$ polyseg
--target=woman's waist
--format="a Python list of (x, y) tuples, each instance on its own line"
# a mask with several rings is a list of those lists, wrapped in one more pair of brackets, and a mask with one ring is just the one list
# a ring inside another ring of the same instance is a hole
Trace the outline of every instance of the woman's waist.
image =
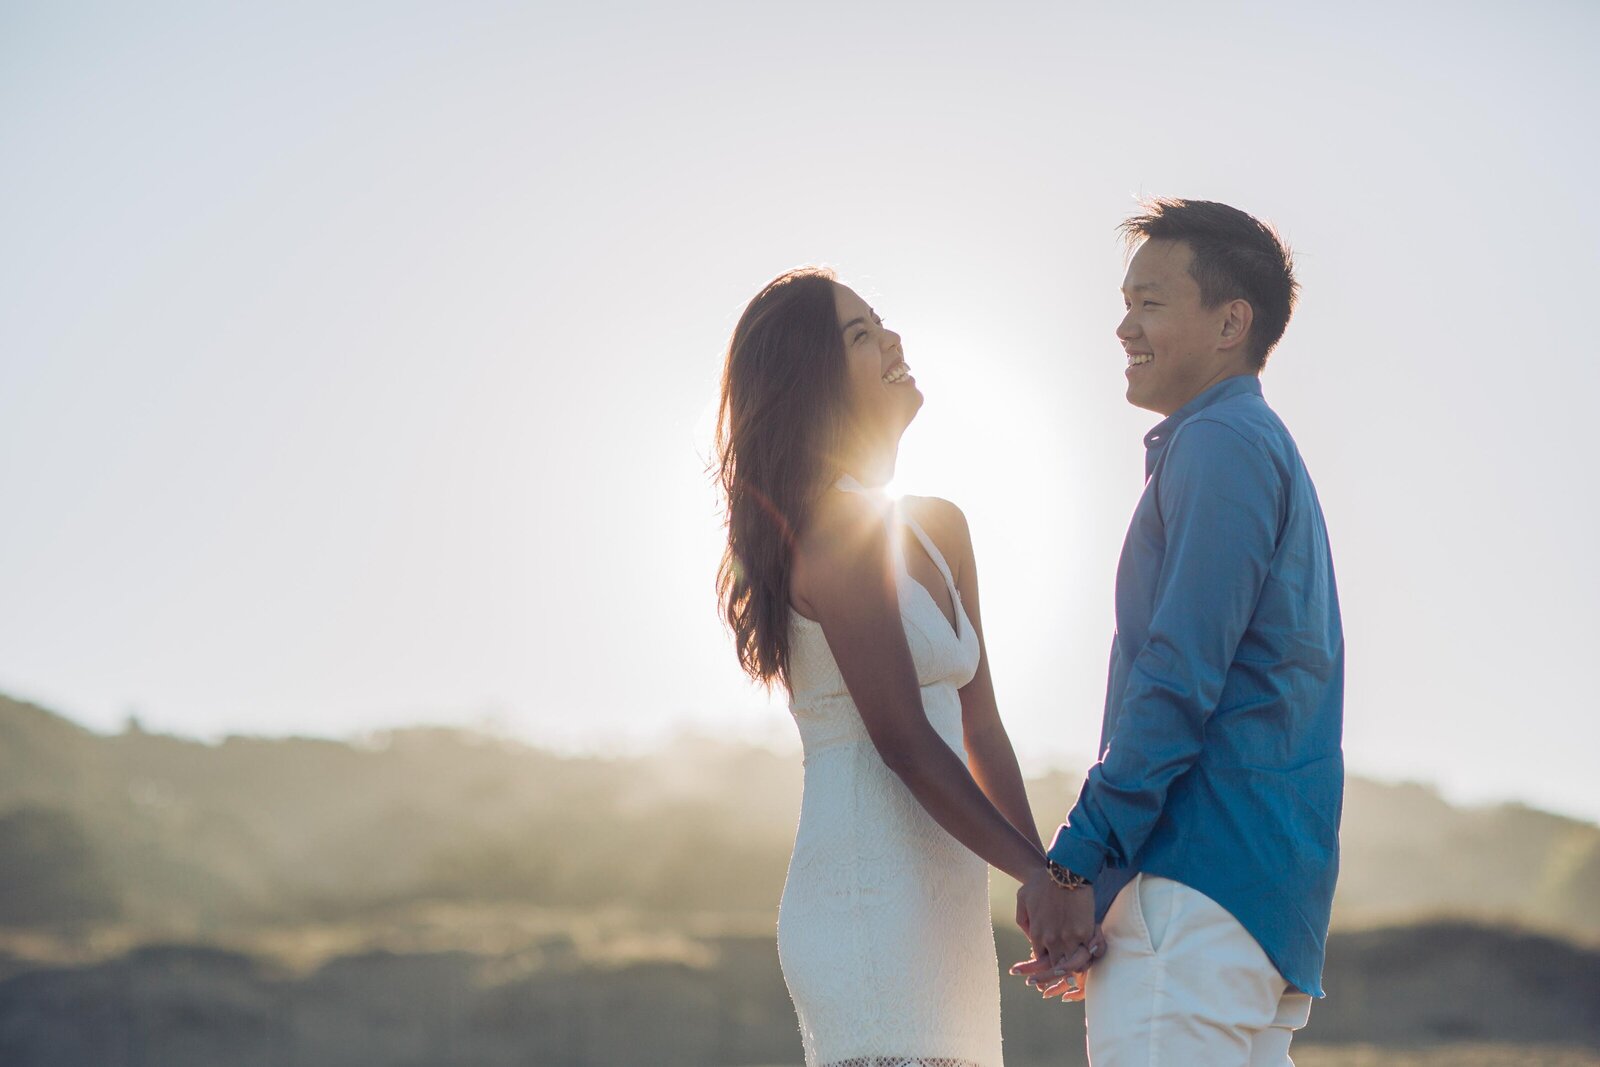
[(845, 871), (870, 883), (899, 875), (942, 884), (948, 878), (970, 878), (970, 869), (984, 870), (985, 862), (946, 832), (898, 779), (885, 770), (888, 779), (880, 782), (808, 782), (795, 835), (790, 868), (791, 876), (807, 870), (830, 879)]
[[(843, 693), (807, 702), (791, 702), (789, 710), (797, 725), (804, 755), (808, 763), (814, 758), (832, 750), (872, 745), (871, 737), (857, 707), (848, 694)], [(959, 751), (961, 747), (962, 724), (959, 694), (949, 685), (924, 686), (921, 691), (923, 710), (928, 722), (946, 742)]]
[[(815, 727), (801, 730), (803, 763), (808, 781), (825, 766), (832, 769), (844, 766), (846, 773), (891, 774), (864, 725), (858, 723), (851, 725), (841, 725), (836, 728)], [(965, 762), (966, 757), (960, 720), (944, 721), (930, 714), (929, 722), (938, 736)]]
[[(803, 799), (825, 795), (860, 796), (863, 789), (876, 787), (882, 783), (892, 781), (901, 791), (906, 789), (898, 775), (887, 766), (872, 739), (862, 736), (814, 740), (805, 745), (803, 764)], [(936, 734), (965, 766), (967, 757), (958, 724), (954, 729), (936, 729)]]

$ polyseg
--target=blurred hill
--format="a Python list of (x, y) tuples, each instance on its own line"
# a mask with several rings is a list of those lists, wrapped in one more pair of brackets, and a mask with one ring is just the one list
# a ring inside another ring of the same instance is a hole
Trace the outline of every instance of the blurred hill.
[[(87, 731), (45, 709), (0, 697), (0, 1062), (10, 1067), (180, 1067), (219, 1064), (314, 1067), (535, 1063), (584, 1067), (798, 1064), (796, 1023), (778, 970), (772, 929), (801, 796), (800, 758), (750, 746), (688, 738), (642, 757), (567, 758), (484, 733), (450, 729), (406, 729), (352, 741), (233, 737), (214, 745), (130, 728), (112, 737)], [(1345, 1064), (1600, 1067), (1600, 948), (1600, 917), (1587, 906), (1600, 899), (1600, 826), (1516, 805), (1458, 809), (1423, 785), (1389, 785), (1353, 778), (1347, 788), (1344, 867), (1325, 979), (1329, 995), (1296, 1045), (1296, 1061), (1311, 1067)], [(1009, 979), (1003, 987), (1007, 1061), (1014, 1067), (1082, 1063), (1082, 1009), (1043, 1004)], [(1036, 814), (1048, 824), (1068, 809), (1080, 781), (1058, 772), (1028, 782)], [(996, 929), (1002, 965), (1027, 953), (1020, 935), (1004, 921)], [(1008, 883), (996, 878), (1001, 917), (1010, 911)]]
[[(182, 933), (247, 922), (333, 918), (415, 901), (514, 902), (587, 909), (614, 906), (657, 912), (774, 914), (798, 812), (801, 761), (757, 747), (690, 738), (639, 758), (569, 758), (475, 731), (430, 728), (399, 730), (356, 741), (237, 737), (213, 744), (130, 729), (100, 736), (42, 708), (0, 697), (0, 926), (111, 921)], [(1506, 922), (1582, 940), (1600, 939), (1600, 826), (1518, 805), (1466, 809), (1452, 806), (1423, 784), (1390, 785), (1351, 777), (1347, 789), (1336, 925), (1373, 925), (1441, 915)], [(1029, 781), (1035, 813), (1048, 827), (1068, 809), (1080, 779), (1059, 772)]]

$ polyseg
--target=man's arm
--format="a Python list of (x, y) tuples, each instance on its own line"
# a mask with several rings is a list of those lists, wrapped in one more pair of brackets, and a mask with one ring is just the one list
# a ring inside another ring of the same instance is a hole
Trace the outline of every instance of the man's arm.
[(1268, 454), (1228, 425), (1203, 418), (1187, 423), (1169, 445), (1156, 495), (1167, 541), (1148, 637), (1132, 663), (1120, 715), (1099, 762), (1088, 773), (1077, 802), (1048, 850), (1051, 860), (1093, 881), (1105, 865), (1126, 866), (1143, 846), (1159, 817), (1172, 782), (1190, 768), (1200, 753), (1207, 719), (1215, 712), (1234, 653), (1253, 615), (1275, 550), (1286, 503), (1286, 487)]

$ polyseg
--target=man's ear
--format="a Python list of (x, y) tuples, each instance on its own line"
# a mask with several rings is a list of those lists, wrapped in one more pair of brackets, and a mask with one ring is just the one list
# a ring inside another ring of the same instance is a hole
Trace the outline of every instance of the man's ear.
[(1236, 299), (1229, 302), (1225, 307), (1219, 339), (1218, 348), (1227, 351), (1234, 350), (1245, 341), (1253, 320), (1253, 310), (1249, 302), (1243, 299)]

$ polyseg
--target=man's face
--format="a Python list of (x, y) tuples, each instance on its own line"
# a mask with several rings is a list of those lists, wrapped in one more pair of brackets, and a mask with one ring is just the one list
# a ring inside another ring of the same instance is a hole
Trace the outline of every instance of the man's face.
[(1254, 372), (1242, 334), (1249, 326), (1249, 307), (1244, 301), (1230, 301), (1209, 310), (1203, 306), (1199, 287), (1189, 271), (1193, 253), (1184, 241), (1148, 239), (1131, 260), (1122, 288), (1126, 312), (1116, 332), (1128, 359), (1126, 397), (1132, 405), (1164, 415), (1172, 415), (1205, 389), (1228, 377)]

